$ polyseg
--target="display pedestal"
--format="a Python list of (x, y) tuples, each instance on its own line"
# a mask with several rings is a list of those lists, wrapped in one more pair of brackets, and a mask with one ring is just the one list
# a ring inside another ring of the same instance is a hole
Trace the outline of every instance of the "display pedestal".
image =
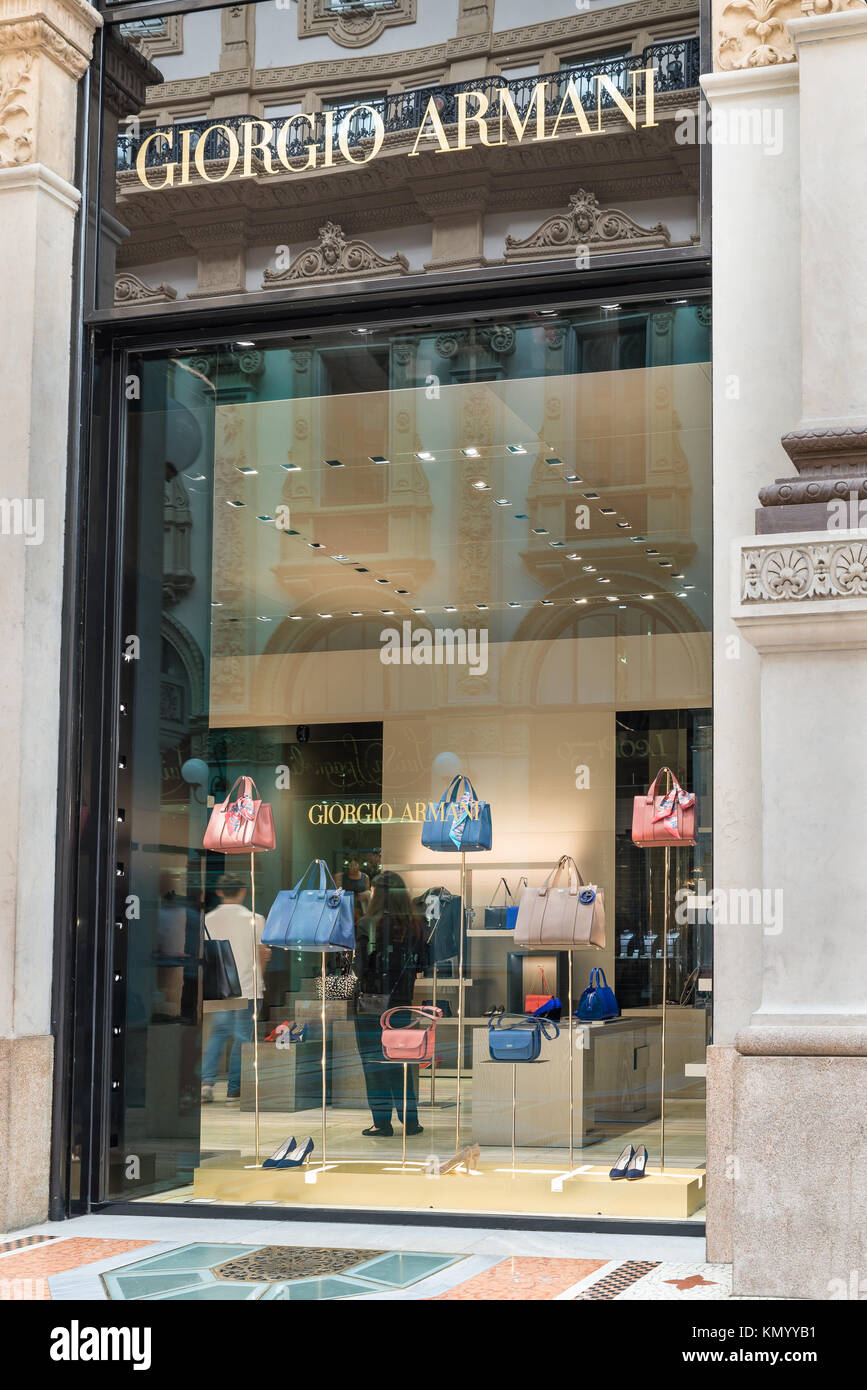
[(642, 1181), (610, 1181), (607, 1165), (572, 1173), (564, 1166), (515, 1167), (483, 1161), (474, 1172), (436, 1175), (425, 1160), (409, 1160), (407, 1164), (340, 1161), (326, 1167), (283, 1170), (246, 1168), (241, 1157), (207, 1160), (194, 1174), (194, 1198), (236, 1204), (271, 1202), (309, 1207), (368, 1208), (396, 1211), (424, 1211), (571, 1216), (616, 1216), (628, 1219), (689, 1219), (705, 1205), (704, 1172), (671, 1167), (663, 1174), (653, 1167)]
[(403, 1071), (403, 1101), (401, 1127), (402, 1139), (401, 1168), (406, 1169), (406, 1143), (407, 1139), (406, 1124), (408, 1081), (408, 1070), (409, 1062), (398, 1063), (384, 1058), (381, 1065), (402, 1065)]
[[(545, 1059), (529, 1062), (518, 1063), (500, 1062), (490, 1059), (482, 1065), (505, 1067), (511, 1067), (511, 1160), (512, 1174), (516, 1173), (516, 1125), (517, 1103), (517, 1076), (519, 1067), (546, 1065)], [(571, 1123), (570, 1126), (570, 1167), (572, 1163), (571, 1152)]]

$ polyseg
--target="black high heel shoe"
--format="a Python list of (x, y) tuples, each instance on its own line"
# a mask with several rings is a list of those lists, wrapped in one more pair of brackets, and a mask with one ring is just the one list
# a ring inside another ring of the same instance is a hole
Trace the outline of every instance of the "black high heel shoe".
[(269, 1158), (263, 1161), (262, 1167), (276, 1167), (280, 1161), (286, 1157), (289, 1152), (295, 1148), (296, 1141), (293, 1135), (288, 1140), (281, 1144)]
[(643, 1144), (635, 1153), (628, 1167), (626, 1174), (627, 1180), (637, 1180), (645, 1177), (648, 1158), (647, 1148)]
[(273, 1157), (263, 1163), (263, 1167), (267, 1166), (282, 1169), (298, 1167), (306, 1162), (314, 1147), (312, 1138), (308, 1138), (306, 1142), (300, 1147), (296, 1147), (294, 1141), (291, 1141), (290, 1147), (278, 1157)]
[(631, 1143), (624, 1148), (609, 1172), (609, 1179), (616, 1180), (622, 1179), (628, 1176), (628, 1170), (634, 1159), (635, 1155), (635, 1151)]

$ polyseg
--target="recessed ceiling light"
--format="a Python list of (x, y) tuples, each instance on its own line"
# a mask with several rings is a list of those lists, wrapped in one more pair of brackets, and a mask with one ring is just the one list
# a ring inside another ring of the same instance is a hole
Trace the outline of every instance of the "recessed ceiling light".
[(308, 546), (311, 548), (317, 548), (315, 549), (325, 548), (324, 543), (312, 542), (308, 542)]
[(206, 479), (206, 475), (199, 473), (200, 474), (189, 475), (188, 481), (194, 482), (203, 481)]
[(350, 616), (358, 617), (363, 616), (362, 612), (357, 610), (350, 611)]
[(544, 528), (540, 528), (532, 528), (533, 534), (540, 535), (546, 535), (550, 534), (548, 530)]
[(491, 490), (491, 486), (482, 480), (476, 480), (472, 485), (474, 489), (479, 490)]
[(480, 456), (478, 448), (472, 446), (459, 450), (464, 457), (476, 458)]
[(630, 538), (630, 540), (634, 542), (642, 543), (647, 539), (641, 535), (637, 535)]
[(369, 330), (370, 329), (364, 327), (356, 328), (352, 330), (352, 334), (363, 336), (368, 334)]
[(264, 622), (269, 622), (273, 620), (265, 615), (257, 615), (257, 621)]
[(573, 598), (573, 603), (578, 605), (582, 604), (586, 604), (588, 600), (585, 596), (581, 598)]
[(586, 564), (581, 567), (587, 572), (590, 573), (596, 573), (596, 567), (590, 564)]
[(241, 508), (246, 505), (243, 501), (239, 500), (227, 500), (227, 505), (234, 508)]
[(423, 614), (427, 611), (423, 608), (413, 608), (412, 611), (418, 614)]
[(361, 573), (367, 573), (370, 571), (365, 567), (356, 567), (356, 572)]
[(339, 554), (335, 554), (330, 557), (334, 560), (340, 562), (345, 562), (350, 558), (340, 552)]
[(553, 467), (562, 465), (562, 460), (557, 457), (547, 457), (545, 460), (546, 464)]
[(680, 580), (685, 580), (685, 573), (678, 573), (671, 576), (673, 579)]
[(318, 612), (318, 616), (323, 619), (328, 619), (332, 617), (332, 613)]
[(543, 599), (545, 600), (541, 600), (541, 604), (544, 606), (552, 606), (554, 601), (547, 599)]
[(656, 596), (652, 593), (642, 594), (641, 597), (644, 600), (653, 600)]
[(518, 514), (513, 514), (515, 519), (521, 520), (525, 519), (529, 519), (528, 514), (520, 513), (516, 513)]
[(588, 500), (595, 500), (599, 498), (599, 493), (595, 491), (589, 491), (591, 492), (586, 492), (582, 495)]
[(494, 504), (501, 507), (510, 506), (511, 504), (510, 500), (506, 498), (498, 498), (494, 500)]
[(287, 472), (301, 471), (301, 466), (296, 464), (289, 463), (279, 465)]
[(522, 445), (508, 445), (507, 450), (510, 454), (517, 455), (522, 455), (527, 453), (527, 449)]
[(516, 601), (508, 601), (507, 606), (514, 608), (519, 608), (523, 605)]
[(610, 312), (618, 310), (622, 307), (620, 303), (609, 303), (600, 305), (601, 310), (605, 312)]
[(659, 551), (657, 549), (650, 547), (652, 548), (646, 548), (646, 554), (653, 556), (658, 555)]
[(345, 467), (344, 463), (338, 459), (326, 459), (324, 461), (327, 466), (334, 468)]
[(619, 602), (618, 596), (610, 595), (605, 597), (608, 599), (606, 600), (612, 603), (615, 603)]
[(289, 619), (293, 621), (299, 621), (302, 619), (302, 615), (288, 615)]
[(390, 582), (387, 578), (378, 578), (374, 581), (380, 584), (386, 584)]
[(212, 607), (218, 607), (223, 606), (222, 601), (212, 601), (211, 604)]
[(562, 548), (565, 546), (565, 542), (557, 540), (549, 542), (549, 548)]
[(476, 604), (475, 606), (477, 610), (482, 611), (488, 611), (488, 604)]
[(602, 576), (597, 578), (597, 582), (605, 584), (610, 583), (610, 578)]
[(255, 346), (255, 342), (252, 340), (236, 340), (235, 346), (241, 348), (251, 348)]
[(249, 466), (241, 466), (235, 465), (237, 471), (244, 475), (258, 475), (258, 470)]
[(381, 614), (388, 616), (394, 615), (394, 610), (380, 610)]
[(572, 552), (568, 554), (566, 558), (572, 561), (579, 561), (582, 557), (577, 553)]
[(403, 596), (411, 592), (403, 588), (397, 588), (394, 590), (395, 594)]
[(268, 514), (258, 514), (257, 519), (262, 522), (273, 522), (274, 518)]
[(384, 456), (368, 456), (370, 461), (375, 464), (384, 464), (389, 462), (388, 458)]
[(616, 515), (616, 509), (604, 507), (599, 509), (600, 514), (608, 516), (612, 515)]
[(417, 451), (415, 456), (422, 461), (435, 461), (435, 457), (432, 452), (425, 450)]
[(569, 483), (581, 483), (583, 480), (579, 475), (575, 474), (565, 474), (563, 479)]
[[(628, 606), (625, 603), (621, 603), (618, 605), (619, 609), (624, 609)], [(627, 658), (621, 658), (621, 660), (625, 663), (626, 659)]]
[(685, 298), (675, 298), (673, 299), (668, 299), (666, 302), (671, 305), (675, 305), (679, 306), (686, 305), (689, 301)]
[(631, 523), (624, 521), (618, 521), (616, 524), (618, 528), (623, 529), (631, 529)]
[(658, 563), (659, 567), (673, 568), (672, 562), (666, 561), (659, 561)]
[(680, 591), (675, 595), (680, 598), (685, 598), (689, 595), (684, 591)]
[(695, 586), (694, 584), (686, 584), (683, 586), (685, 590), (692, 590), (696, 587)]
[(456, 607), (451, 605), (444, 605), (444, 611), (449, 612), (453, 612), (457, 611)]

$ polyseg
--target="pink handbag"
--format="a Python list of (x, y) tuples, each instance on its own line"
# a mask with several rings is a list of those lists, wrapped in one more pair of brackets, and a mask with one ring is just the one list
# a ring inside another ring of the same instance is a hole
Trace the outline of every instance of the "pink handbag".
[[(633, 842), (639, 847), (652, 847), (670, 845), (694, 845), (696, 841), (695, 816), (695, 795), (682, 789), (670, 769), (664, 766), (657, 774), (647, 793), (634, 798), (632, 833)], [(664, 796), (657, 795), (657, 783), (666, 772), (671, 779), (672, 786)]]
[[(203, 842), (204, 849), (226, 854), (236, 854), (275, 849), (276, 840), (271, 806), (262, 802), (254, 782), (249, 776), (238, 777), (224, 801), (213, 807)], [(240, 795), (233, 801), (233, 796), (239, 783), (243, 783)]]
[[(397, 1062), (428, 1063), (434, 1056), (436, 1019), (442, 1015), (441, 1008), (432, 1006), (420, 1007), (398, 1006), (388, 1010), (381, 1016), (383, 1053), (386, 1060)], [(410, 1013), (416, 1016), (416, 1021), (408, 1027), (396, 1028), (389, 1026), (389, 1021), (394, 1013)]]

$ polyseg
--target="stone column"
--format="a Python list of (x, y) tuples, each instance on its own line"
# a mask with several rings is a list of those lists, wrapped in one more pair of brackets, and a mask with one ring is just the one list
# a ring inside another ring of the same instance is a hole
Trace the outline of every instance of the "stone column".
[(0, 400), (0, 548), (3, 582), (0, 586), (0, 646), (4, 675), (0, 684), (0, 746), (3, 750), (4, 827), (0, 883), (0, 1229), (9, 1230), (47, 1217), (49, 1144), (53, 1081), (51, 998), (54, 933), (54, 879), (64, 525), (67, 468), (73, 239), (80, 194), (73, 185), (77, 84), (88, 63), (99, 13), (82, 0), (4, 0), (0, 21), (0, 313), (6, 344)]
[(736, 1294), (814, 1299), (863, 1298), (867, 1287), (867, 1157), (863, 1142), (867, 1065), (867, 948), (862, 891), (867, 750), (860, 732), (867, 710), (867, 529), (832, 529), (827, 502), (852, 487), (867, 496), (867, 348), (862, 340), (867, 292), (867, 257), (861, 236), (867, 199), (860, 173), (867, 151), (862, 109), (863, 70), (867, 57), (867, 7), (788, 21), (799, 69), (799, 187), (790, 239), (800, 258), (800, 418), (782, 439), (801, 476), (762, 488), (757, 537), (732, 542), (732, 619), (760, 656), (760, 703), (747, 709), (761, 729), (762, 876), (754, 885), (773, 895), (773, 915), (764, 919), (760, 1001), (737, 1035), (726, 1087), (730, 1099), (729, 1166), (731, 1252)]

